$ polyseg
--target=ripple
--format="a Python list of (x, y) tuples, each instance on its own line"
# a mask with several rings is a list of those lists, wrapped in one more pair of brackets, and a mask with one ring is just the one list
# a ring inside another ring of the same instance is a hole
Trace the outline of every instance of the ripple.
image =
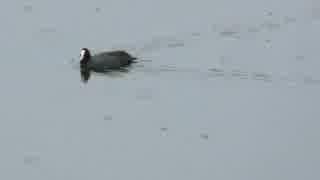
[(293, 17), (285, 17), (284, 19), (284, 23), (287, 24), (293, 23), (297, 22), (297, 19)]
[(42, 27), (40, 30), (41, 33), (56, 33), (57, 31), (57, 29), (53, 27)]
[(234, 30), (224, 30), (222, 31), (218, 34), (222, 37), (235, 38), (239, 38), (239, 32)]
[(207, 70), (209, 70), (209, 71), (213, 73), (214, 76), (219, 76), (217, 77), (225, 76), (225, 73), (222, 69), (212, 68)]
[(231, 75), (232, 77), (236, 77), (242, 79), (248, 79), (248, 73), (243, 71), (237, 70), (232, 70)]
[(303, 77), (303, 81), (305, 84), (314, 85), (320, 85), (320, 80), (313, 77), (308, 76), (304, 76), (306, 77)]
[(250, 33), (256, 33), (260, 32), (260, 29), (257, 27), (249, 27), (247, 31)]
[(280, 29), (281, 25), (282, 24), (271, 22), (272, 21), (268, 21), (264, 22), (264, 23), (260, 25), (262, 29), (266, 29), (270, 31), (276, 30)]
[(271, 76), (265, 73), (253, 73), (252, 76), (254, 80), (260, 80), (266, 82), (271, 82), (272, 80)]
[(195, 32), (191, 33), (191, 36), (194, 37), (200, 37), (201, 35), (201, 33), (199, 32)]
[(183, 42), (175, 42), (173, 43), (169, 43), (168, 46), (170, 48), (174, 48), (186, 46), (185, 45)]

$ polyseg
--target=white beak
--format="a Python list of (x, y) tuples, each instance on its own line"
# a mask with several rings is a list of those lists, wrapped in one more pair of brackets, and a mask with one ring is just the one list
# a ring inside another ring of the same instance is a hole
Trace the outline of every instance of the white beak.
[(81, 50), (80, 55), (80, 60), (82, 60), (83, 59), (85, 54), (85, 50)]

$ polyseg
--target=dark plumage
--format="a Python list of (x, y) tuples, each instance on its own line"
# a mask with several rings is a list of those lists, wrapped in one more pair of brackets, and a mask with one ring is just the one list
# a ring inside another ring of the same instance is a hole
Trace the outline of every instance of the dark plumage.
[(137, 58), (132, 56), (125, 51), (120, 50), (107, 52), (103, 52), (95, 55), (91, 55), (90, 51), (86, 48), (82, 48), (80, 54), (80, 63), (81, 67), (90, 70), (98, 72), (104, 72), (109, 70), (120, 69), (129, 65), (134, 62), (135, 58), (136, 60)]

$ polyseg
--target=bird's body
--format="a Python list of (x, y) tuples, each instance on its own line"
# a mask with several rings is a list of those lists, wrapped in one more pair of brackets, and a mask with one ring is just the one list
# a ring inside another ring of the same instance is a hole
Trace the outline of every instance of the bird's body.
[(121, 50), (105, 52), (104, 52), (94, 55), (91, 56), (89, 49), (84, 48), (81, 50), (80, 57), (80, 63), (81, 67), (98, 72), (105, 72), (109, 70), (121, 69), (122, 68), (130, 65), (136, 58), (132, 56), (126, 52)]

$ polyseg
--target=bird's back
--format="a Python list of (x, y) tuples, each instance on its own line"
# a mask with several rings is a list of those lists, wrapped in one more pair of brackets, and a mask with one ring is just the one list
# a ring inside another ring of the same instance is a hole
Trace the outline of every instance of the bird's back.
[(108, 69), (118, 69), (122, 67), (126, 66), (132, 63), (132, 61), (136, 59), (126, 52), (124, 51), (118, 50), (120, 51), (113, 51), (100, 53), (92, 56), (91, 58), (91, 62), (89, 63), (91, 68), (96, 70), (97, 71), (104, 71)]

